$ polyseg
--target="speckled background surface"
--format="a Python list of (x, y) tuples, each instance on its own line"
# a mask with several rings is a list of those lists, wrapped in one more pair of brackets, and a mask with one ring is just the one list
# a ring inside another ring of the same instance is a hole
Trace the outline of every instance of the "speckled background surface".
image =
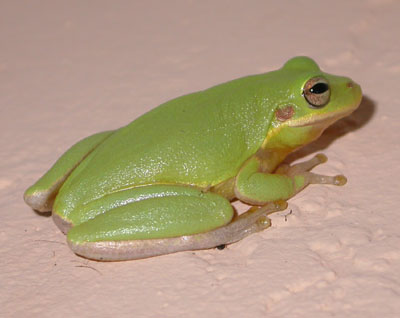
[[(399, 166), (400, 1), (394, 1), (176, 1), (52, 1), (4, 1), (0, 5), (0, 314), (0, 317), (94, 317), (244, 317), (400, 317), (400, 257)], [(66, 246), (64, 237), (48, 217), (37, 214), (24, 204), (21, 194), (71, 145), (83, 137), (102, 130), (118, 128), (168, 99), (241, 76), (279, 68), (289, 58), (296, 55), (308, 55), (314, 58), (325, 71), (349, 76), (362, 85), (365, 97), (359, 110), (327, 131), (320, 140), (300, 153), (307, 157), (317, 150), (328, 154), (329, 162), (314, 171), (329, 174), (344, 173), (350, 180), (345, 187), (311, 186), (290, 201), (289, 210), (272, 215), (273, 227), (222, 250), (186, 252), (145, 260), (114, 263), (93, 262), (76, 256)]]

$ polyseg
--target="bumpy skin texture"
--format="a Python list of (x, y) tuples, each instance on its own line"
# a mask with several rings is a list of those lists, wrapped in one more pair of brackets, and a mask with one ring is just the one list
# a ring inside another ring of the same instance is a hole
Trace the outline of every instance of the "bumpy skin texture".
[[(308, 162), (294, 167), (278, 166), (288, 154), (319, 137), (323, 130), (335, 121), (349, 114), (357, 108), (361, 99), (361, 91), (358, 85), (347, 78), (322, 73), (314, 61), (305, 57), (296, 57), (287, 62), (282, 69), (273, 72), (241, 78), (205, 90), (180, 97), (161, 105), (120, 129), (88, 137), (68, 150), (40, 180), (25, 192), (25, 201), (33, 208), (40, 211), (52, 210), (55, 222), (63, 232), (68, 233), (68, 241), (72, 249), (80, 255), (101, 260), (116, 260), (140, 258), (190, 249), (207, 248), (236, 241), (251, 233), (269, 226), (264, 215), (285, 207), (284, 203), (266, 204), (271, 201), (288, 199), (311, 183), (344, 184), (343, 177), (318, 176), (308, 171), (326, 159), (321, 155)], [(234, 218), (234, 213), (229, 201), (236, 198), (264, 208), (254, 209), (241, 218)], [(314, 89), (304, 91), (309, 86)]]

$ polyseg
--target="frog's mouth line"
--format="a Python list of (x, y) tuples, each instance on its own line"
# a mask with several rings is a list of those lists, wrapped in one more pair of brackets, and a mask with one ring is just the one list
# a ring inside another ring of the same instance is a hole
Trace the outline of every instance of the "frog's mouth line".
[(313, 115), (307, 118), (300, 120), (289, 122), (288, 125), (290, 127), (302, 127), (314, 125), (318, 125), (324, 123), (328, 125), (340, 119), (349, 115), (353, 112), (354, 112), (357, 107), (353, 107), (355, 108), (348, 109), (345, 111), (339, 112), (335, 112), (328, 115), (317, 116)]

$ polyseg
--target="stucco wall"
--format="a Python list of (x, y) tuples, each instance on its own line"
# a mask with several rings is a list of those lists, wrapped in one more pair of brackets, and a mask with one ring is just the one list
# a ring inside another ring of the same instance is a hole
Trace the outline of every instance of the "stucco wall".
[[(399, 1), (162, 1), (46, 1), (1, 1), (0, 13), (0, 317), (93, 317), (210, 317), (400, 317), (399, 159), (400, 7)], [(344, 173), (349, 181), (345, 187), (311, 186), (289, 201), (289, 210), (272, 215), (273, 227), (224, 249), (181, 253), (137, 261), (110, 263), (93, 262), (74, 255), (66, 245), (64, 236), (48, 217), (37, 214), (23, 203), (22, 194), (69, 146), (83, 137), (99, 131), (118, 128), (168, 99), (241, 76), (279, 68), (286, 60), (295, 55), (312, 56), (326, 72), (350, 76), (362, 86), (365, 97), (361, 106), (352, 116), (339, 122), (302, 153), (308, 156), (317, 151), (327, 154), (330, 161), (314, 171), (329, 174)]]

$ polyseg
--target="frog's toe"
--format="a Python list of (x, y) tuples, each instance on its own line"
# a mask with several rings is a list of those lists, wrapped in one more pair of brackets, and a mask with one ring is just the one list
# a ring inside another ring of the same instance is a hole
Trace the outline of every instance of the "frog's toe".
[(345, 185), (347, 182), (347, 178), (343, 175), (329, 176), (317, 174), (309, 172), (308, 172), (304, 174), (309, 184), (330, 184), (334, 185), (341, 186)]
[(296, 164), (292, 165), (288, 170), (288, 175), (295, 175), (299, 174), (303, 172), (309, 171), (315, 167), (326, 162), (327, 162), (328, 158), (323, 154), (321, 153), (316, 155), (312, 158), (306, 161)]

